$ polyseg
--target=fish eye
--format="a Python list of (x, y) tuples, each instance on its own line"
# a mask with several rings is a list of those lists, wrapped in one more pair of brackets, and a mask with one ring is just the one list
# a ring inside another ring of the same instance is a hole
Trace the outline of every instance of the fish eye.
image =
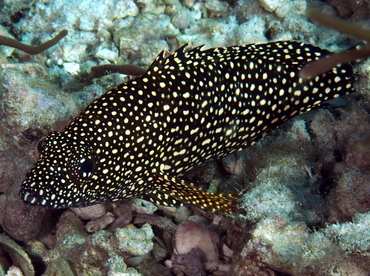
[(92, 157), (87, 157), (89, 158), (84, 158), (80, 160), (80, 166), (82, 177), (87, 177), (91, 176), (91, 175), (94, 171), (95, 167), (95, 163)]
[(76, 158), (68, 169), (67, 173), (71, 181), (72, 181), (77, 184), (81, 184), (85, 181), (88, 181), (92, 176), (96, 168), (95, 160), (93, 156), (88, 155), (86, 156), (81, 156), (78, 158)]
[(37, 145), (37, 150), (40, 155), (44, 147), (45, 143), (45, 137), (44, 137), (40, 139)]

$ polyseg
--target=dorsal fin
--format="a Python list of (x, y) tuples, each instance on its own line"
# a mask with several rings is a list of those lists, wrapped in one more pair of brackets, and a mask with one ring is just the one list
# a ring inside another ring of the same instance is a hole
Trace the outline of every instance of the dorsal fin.
[(149, 67), (147, 71), (153, 71), (153, 70), (155, 67), (160, 68), (163, 66), (166, 59), (172, 56), (176, 56), (185, 52), (185, 48), (189, 45), (187, 44), (185, 44), (180, 47), (174, 52), (169, 54), (167, 54), (167, 51), (163, 50), (156, 56), (152, 63)]

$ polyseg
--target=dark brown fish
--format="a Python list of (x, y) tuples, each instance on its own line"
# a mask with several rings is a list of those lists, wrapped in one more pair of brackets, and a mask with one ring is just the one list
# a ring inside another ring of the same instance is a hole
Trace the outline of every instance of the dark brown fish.
[(323, 102), (354, 91), (352, 66), (348, 64), (337, 67), (306, 82), (298, 76), (300, 69), (309, 61), (321, 58), (330, 52), (308, 44), (287, 41), (201, 50), (200, 46), (186, 52), (183, 47), (165, 58), (162, 52), (154, 61), (145, 74), (138, 78), (119, 85), (96, 100), (62, 131), (49, 134), (42, 145), (41, 154), (34, 168), (29, 171), (21, 187), (20, 196), (26, 203), (54, 208), (85, 206), (105, 202), (112, 202), (127, 198), (149, 196), (154, 203), (165, 205), (175, 205), (180, 202), (192, 204), (213, 211), (228, 212), (236, 208), (237, 196), (207, 193), (181, 178), (185, 172), (212, 159), (220, 158), (254, 144), (268, 133), (290, 118), (307, 111)]

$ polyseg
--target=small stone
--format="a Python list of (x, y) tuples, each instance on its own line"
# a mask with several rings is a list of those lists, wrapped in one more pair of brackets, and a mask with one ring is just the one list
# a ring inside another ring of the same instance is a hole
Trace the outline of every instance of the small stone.
[(156, 14), (164, 14), (166, 7), (166, 5), (159, 3), (160, 1), (144, 0), (140, 0), (137, 2), (143, 6), (142, 10), (141, 8), (141, 13)]
[(222, 16), (226, 14), (228, 10), (229, 7), (226, 1), (212, 0), (208, 1), (205, 1), (205, 7), (212, 13), (217, 16)]
[[(275, 13), (278, 17), (283, 18), (287, 16), (290, 12), (292, 12), (291, 2), (288, 0), (278, 0), (280, 1), (272, 0), (260, 0), (259, 2), (264, 9), (269, 12), (275, 12)], [(295, 11), (296, 12), (297, 12), (296, 8)]]
[(8, 273), (4, 276), (24, 276), (24, 274), (23, 274), (21, 269), (19, 267), (15, 266), (11, 266), (7, 272)]
[(115, 6), (115, 7), (112, 12), (112, 19), (122, 19), (130, 16), (132, 17), (136, 17), (140, 12), (139, 8), (138, 7), (135, 2), (136, 1), (130, 0), (127, 0), (123, 1), (119, 1)]
[[(0, 233), (0, 256), (7, 256), (11, 262), (10, 264), (15, 266), (10, 267), (7, 275), (12, 276), (34, 276), (35, 273), (33, 265), (30, 259), (25, 251), (16, 242), (5, 235)], [(2, 266), (0, 262), (0, 269)], [(16, 267), (19, 266), (20, 268)]]
[(80, 244), (84, 243), (87, 237), (87, 235), (84, 229), (84, 227), (81, 221), (77, 216), (76, 214), (71, 211), (68, 210), (62, 214), (58, 222), (57, 227), (56, 235), (58, 244), (65, 244), (66, 239), (75, 244)]
[(132, 206), (132, 210), (137, 212), (138, 213), (153, 214), (158, 208), (157, 206), (150, 202), (139, 198), (135, 198), (131, 200)]
[(108, 60), (114, 62), (118, 59), (118, 51), (113, 51), (106, 48), (105, 48), (98, 50), (98, 51), (95, 55), (96, 59), (97, 58)]
[(78, 216), (84, 220), (88, 220), (95, 219), (99, 218), (106, 214), (106, 209), (104, 205), (100, 204), (96, 204), (94, 205), (85, 207), (71, 208), (72, 211)]
[(218, 251), (218, 247), (220, 240), (220, 238), (218, 234), (212, 231), (205, 226), (197, 222), (188, 220), (181, 223), (178, 227), (176, 231), (175, 240), (175, 254), (180, 255), (191, 253), (190, 252), (195, 249), (199, 249), (205, 256), (207, 261), (212, 261), (218, 259), (219, 252)]
[(81, 56), (83, 55), (86, 50), (87, 46), (86, 44), (74, 44), (68, 43), (67, 45), (66, 43), (62, 49), (63, 53), (63, 60), (67, 62), (75, 62), (79, 61)]
[(259, 0), (259, 1), (261, 5), (265, 10), (269, 12), (273, 12), (281, 5), (281, 1), (271, 0)]
[(142, 275), (133, 268), (128, 268), (124, 261), (126, 261), (120, 256), (113, 256), (113, 257), (107, 260), (107, 276), (138, 276)]
[(139, 229), (135, 228), (132, 224), (124, 228), (119, 228), (115, 229), (114, 234), (116, 241), (116, 246), (121, 250), (136, 256), (140, 256), (149, 253), (153, 248), (153, 244), (152, 240), (154, 236), (153, 230), (149, 224), (145, 224)]
[(85, 227), (86, 231), (90, 233), (103, 229), (110, 224), (115, 220), (113, 214), (109, 212), (103, 216), (99, 218), (94, 220), (87, 223)]
[(66, 62), (62, 64), (64, 65), (63, 66), (65, 70), (69, 73), (73, 75), (78, 75), (80, 71), (80, 67), (79, 63), (73, 62)]
[(57, 276), (61, 275), (66, 276), (72, 276), (74, 275), (67, 261), (63, 259), (58, 259), (52, 260), (47, 264), (47, 268), (43, 274), (43, 275), (48, 276)]

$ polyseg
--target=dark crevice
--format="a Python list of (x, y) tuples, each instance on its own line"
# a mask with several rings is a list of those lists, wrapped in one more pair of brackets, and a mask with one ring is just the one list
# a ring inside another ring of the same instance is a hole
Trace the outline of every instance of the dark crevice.
[(17, 23), (22, 19), (25, 17), (25, 13), (26, 15), (28, 10), (22, 10), (20, 11), (19, 11), (10, 16), (10, 18), (12, 22), (13, 23)]
[(343, 158), (339, 150), (337, 149), (336, 148), (333, 152), (333, 155), (336, 162), (338, 162), (338, 163), (343, 161)]
[(318, 188), (318, 192), (324, 199), (336, 185), (336, 184), (332, 171), (333, 164), (327, 164), (327, 166), (323, 167), (321, 171), (321, 174), (323, 179), (321, 184)]
[(31, 142), (35, 142), (40, 140), (44, 135), (43, 131), (41, 129), (37, 128), (29, 128), (22, 133), (25, 138)]

